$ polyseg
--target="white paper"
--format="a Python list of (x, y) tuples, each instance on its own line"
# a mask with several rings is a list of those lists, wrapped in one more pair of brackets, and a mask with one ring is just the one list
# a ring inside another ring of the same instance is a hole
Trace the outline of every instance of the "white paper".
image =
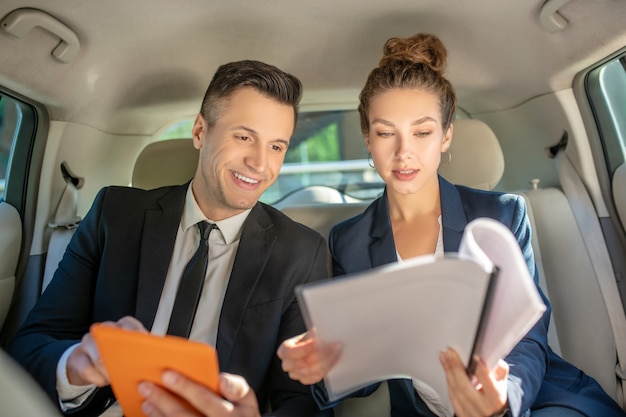
[(470, 222), (466, 228), (459, 250), (459, 256), (466, 259), (486, 259), (500, 268), (491, 307), (492, 311), (487, 321), (481, 349), (477, 352), (490, 368), (494, 367), (498, 360), (506, 356), (541, 317), (546, 308), (536, 288), (516, 238), (506, 226), (492, 219), (483, 218)]
[[(339, 361), (326, 377), (325, 383), (330, 399), (335, 400), (359, 388), (384, 379), (413, 376), (426, 382), (437, 392), (447, 393), (445, 377), (438, 358), (440, 352), (451, 346), (467, 361), (470, 357), (489, 276), (477, 263), (455, 258), (441, 258), (427, 257), (412, 259), (398, 264), (373, 270), (366, 274), (306, 287), (301, 294), (308, 308), (308, 316), (320, 340), (342, 342), (342, 354)], [(462, 310), (462, 319), (458, 318)]]
[(373, 269), (366, 272), (329, 281), (312, 283), (299, 287), (297, 291), (302, 311), (309, 328), (315, 327), (319, 339), (323, 341), (339, 341), (342, 345), (342, 353), (338, 362), (324, 379), (330, 401), (341, 398), (358, 389), (379, 381), (392, 378), (411, 378), (422, 381), (440, 394), (442, 402), (450, 408), (444, 372), (439, 361), (439, 353), (449, 347), (453, 347), (468, 366), (491, 274), (492, 264), (498, 265), (500, 271), (489, 322), (480, 353), (489, 365), (493, 365), (513, 348), (539, 318), (545, 309), (530, 277), (518, 244), (512, 233), (504, 226), (491, 219), (477, 219), (469, 224), (462, 241), (459, 256), (448, 254), (442, 258), (431, 256), (419, 257)]

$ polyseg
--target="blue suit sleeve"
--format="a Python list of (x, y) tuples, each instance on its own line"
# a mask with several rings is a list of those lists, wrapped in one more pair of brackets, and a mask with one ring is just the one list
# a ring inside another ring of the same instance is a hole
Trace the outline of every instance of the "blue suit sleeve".
[(531, 242), (531, 232), (530, 223), (527, 215), (525, 202), (522, 197), (518, 197), (515, 205), (510, 227), (518, 241), (530, 273), (541, 296), (547, 308), (543, 316), (521, 341), (517, 345), (505, 359), (510, 368), (508, 383), (508, 398), (510, 413), (513, 417), (520, 416), (522, 412), (530, 408), (538, 394), (547, 369), (549, 350), (547, 336), (549, 321), (551, 310), (549, 302), (538, 285), (538, 274), (534, 258)]

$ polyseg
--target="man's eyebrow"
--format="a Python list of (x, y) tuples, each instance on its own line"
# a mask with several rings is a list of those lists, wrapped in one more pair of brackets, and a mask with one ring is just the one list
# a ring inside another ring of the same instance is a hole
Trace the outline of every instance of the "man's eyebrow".
[(259, 133), (257, 131), (251, 128), (244, 125), (237, 125), (239, 126), (235, 126), (230, 130), (244, 130), (252, 134), (258, 135), (257, 134)]
[[(244, 130), (249, 133), (254, 135), (258, 135), (257, 131), (247, 126), (243, 125), (239, 125), (232, 128), (233, 131), (238, 130)], [(274, 140), (274, 142), (278, 142), (284, 144), (287, 148), (289, 145), (290, 141), (286, 139), (278, 138)]]
[(279, 138), (274, 141), (281, 143), (287, 148), (288, 148), (290, 143), (289, 140), (286, 140), (284, 139)]

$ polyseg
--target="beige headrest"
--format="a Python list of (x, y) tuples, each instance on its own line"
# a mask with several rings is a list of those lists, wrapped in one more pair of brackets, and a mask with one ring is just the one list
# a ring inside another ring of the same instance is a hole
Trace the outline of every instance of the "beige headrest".
[[(504, 157), (498, 140), (489, 126), (480, 120), (468, 119), (458, 119), (453, 122), (453, 134), (452, 141), (449, 151), (451, 155), (450, 163), (446, 166), (440, 165), (439, 172), (445, 179), (454, 184), (464, 185), (485, 190), (490, 190), (496, 187), (504, 172)], [(446, 163), (447, 157), (442, 155), (442, 164)]]
[(171, 185), (177, 185), (182, 184), (190, 180), (195, 174), (198, 163), (198, 150), (193, 147), (192, 139), (174, 139), (154, 142), (144, 148), (136, 160), (132, 178), (132, 185), (139, 188), (148, 189)]

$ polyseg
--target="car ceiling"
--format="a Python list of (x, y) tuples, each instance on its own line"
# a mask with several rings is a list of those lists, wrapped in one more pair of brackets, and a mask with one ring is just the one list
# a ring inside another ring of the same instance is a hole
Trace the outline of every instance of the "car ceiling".
[(3, 0), (0, 4), (0, 19), (19, 7), (37, 8), (53, 16), (74, 30), (81, 43), (77, 57), (69, 63), (61, 63), (50, 54), (60, 40), (39, 27), (19, 39), (0, 29), (0, 85), (40, 102), (48, 108), (51, 119), (83, 124), (111, 133), (126, 134), (152, 134), (174, 120), (195, 115), (211, 76), (220, 64), (238, 59), (257, 59), (274, 64), (300, 77), (305, 87), (302, 109), (355, 108), (360, 90), (368, 73), (378, 63), (384, 41), (393, 36), (408, 36), (418, 32), (432, 32), (442, 39), (449, 51), (448, 75), (456, 89), (461, 107), (471, 114), (499, 111), (517, 106), (534, 97), (571, 87), (576, 73), (626, 45), (626, 0), (565, 0), (559, 12), (568, 23), (564, 30), (551, 34), (541, 25), (539, 16), (544, 1), (460, 0), (323, 0), (307, 1), (281, 0), (118, 0), (96, 1), (74, 0)]

